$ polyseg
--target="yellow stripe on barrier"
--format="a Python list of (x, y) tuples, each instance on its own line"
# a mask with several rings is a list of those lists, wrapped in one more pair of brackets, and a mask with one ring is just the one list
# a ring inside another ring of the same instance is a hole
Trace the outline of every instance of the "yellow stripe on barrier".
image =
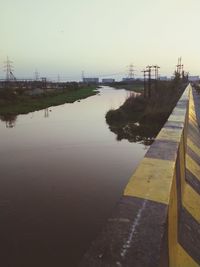
[(189, 109), (189, 124), (191, 124), (191, 125), (196, 127), (198, 129), (197, 117), (196, 115), (194, 103), (194, 100), (192, 92), (190, 94)]
[(179, 142), (181, 137), (182, 131), (178, 129), (178, 130), (171, 128), (163, 128), (158, 135), (156, 139), (159, 140), (168, 140), (172, 141)]
[(196, 114), (195, 110), (194, 105), (190, 107), (189, 114), (189, 120), (190, 118), (196, 121)]
[(200, 222), (200, 196), (189, 184), (185, 183), (183, 198), (183, 205), (186, 209), (193, 217), (199, 224)]
[(189, 124), (190, 125), (191, 125), (197, 134), (199, 134), (198, 125), (195, 119), (190, 119)]
[(142, 162), (136, 170), (126, 187), (124, 193), (125, 196), (132, 196), (150, 200), (155, 201), (160, 203), (169, 204), (170, 193), (175, 167), (175, 162), (173, 161), (164, 160), (149, 158), (144, 158)]
[(169, 258), (169, 266), (176, 266), (176, 260), (177, 254), (176, 247), (177, 249), (178, 230), (178, 216), (177, 205), (178, 207), (177, 200), (177, 190), (176, 175), (174, 175), (171, 191), (171, 196), (169, 204), (168, 215), (168, 230)]
[[(191, 256), (190, 258), (190, 255), (184, 250), (180, 244), (178, 244), (177, 247), (177, 260), (176, 267), (200, 267), (200, 265), (195, 262)], [(172, 266), (170, 267), (174, 267), (176, 266)]]
[(188, 134), (190, 137), (191, 132), (195, 138), (199, 139), (199, 130), (196, 125), (195, 125), (190, 122), (188, 126), (189, 127), (188, 130)]
[(186, 156), (186, 165), (190, 172), (200, 181), (200, 167), (196, 162), (195, 160), (191, 158), (187, 153)]
[[(195, 119), (196, 118), (196, 114), (194, 104), (192, 105), (190, 105), (189, 116), (190, 117)], [(192, 99), (192, 101), (193, 101), (193, 100)]]
[(180, 142), (179, 151), (179, 159), (180, 165), (179, 163), (180, 169), (180, 177), (177, 178), (180, 180), (181, 197), (182, 199), (184, 191), (183, 190), (185, 183), (186, 168), (185, 167), (186, 164), (185, 159), (185, 142), (184, 137), (183, 135)]
[(192, 150), (200, 157), (200, 148), (193, 142), (192, 141), (189, 137), (187, 140), (187, 144), (191, 149)]
[(178, 142), (180, 141), (180, 138), (182, 133), (178, 128), (178, 130), (171, 128), (173, 129), (167, 128), (163, 128), (161, 132), (160, 130), (160, 132), (156, 138), (158, 140), (168, 140)]

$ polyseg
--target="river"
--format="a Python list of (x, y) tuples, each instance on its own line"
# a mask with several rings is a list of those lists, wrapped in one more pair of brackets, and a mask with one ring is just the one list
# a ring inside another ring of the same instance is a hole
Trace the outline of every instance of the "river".
[(117, 141), (115, 134), (111, 132), (105, 121), (105, 114), (111, 108), (118, 108), (128, 96), (129, 92), (122, 90), (116, 90), (109, 87), (103, 87), (99, 90), (99, 94), (72, 104), (66, 104), (12, 118), (8, 121), (0, 121), (0, 204), (0, 255), (2, 267), (75, 267), (92, 241), (97, 235), (120, 197), (126, 184), (137, 165), (146, 152), (146, 147), (140, 143), (131, 143), (126, 140)]

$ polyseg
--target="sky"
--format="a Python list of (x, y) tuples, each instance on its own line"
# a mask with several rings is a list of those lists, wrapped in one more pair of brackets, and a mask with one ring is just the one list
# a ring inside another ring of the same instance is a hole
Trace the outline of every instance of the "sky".
[(177, 64), (177, 60), (181, 55), (185, 70), (189, 72), (191, 76), (200, 74), (199, 66), (200, 58), (200, 45), (199, 22), (200, 0), (33, 0), (0, 0), (0, 35), (1, 39), (0, 44), (0, 77), (4, 77), (3, 66), (7, 56), (13, 61), (14, 73), (17, 78), (24, 77), (33, 77), (36, 68), (41, 76), (56, 79), (59, 73), (61, 79), (76, 80), (81, 78), (81, 73), (84, 69), (85, 76), (110, 76), (114, 74), (119, 74), (111, 78), (120, 78), (120, 75), (126, 76), (127, 66), (132, 63), (135, 67), (137, 76), (141, 76), (141, 71), (146, 65), (156, 64), (160, 65), (160, 74), (171, 76)]

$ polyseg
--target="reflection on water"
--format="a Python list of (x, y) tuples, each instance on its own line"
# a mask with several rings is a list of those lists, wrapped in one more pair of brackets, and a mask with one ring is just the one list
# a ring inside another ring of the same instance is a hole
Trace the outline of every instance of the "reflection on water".
[[(9, 115), (0, 115), (0, 120), (4, 122), (5, 122), (6, 128), (14, 128), (16, 125), (17, 115), (13, 115), (7, 114)], [(51, 109), (47, 108), (45, 109), (44, 110), (44, 118), (48, 118), (49, 116), (50, 111), (51, 113)]]
[(17, 116), (15, 115), (0, 115), (0, 120), (4, 122), (5, 122), (6, 126), (6, 128), (11, 128), (15, 127), (16, 122), (17, 118)]
[(163, 126), (166, 118), (161, 114), (156, 116), (144, 114), (145, 105), (144, 98), (139, 96), (141, 94), (133, 93), (130, 97), (126, 99), (124, 103), (119, 108), (115, 109), (111, 109), (106, 113), (105, 118), (111, 132), (116, 133), (116, 140), (120, 141), (126, 138), (130, 142), (135, 142), (143, 144), (147, 146), (151, 145), (155, 139), (157, 135)]
[(45, 109), (44, 110), (44, 117), (47, 118), (50, 116), (51, 109), (47, 108)]
[(47, 118), (49, 117), (49, 109), (47, 107), (44, 111), (44, 117)]
[(145, 153), (145, 146), (135, 143), (130, 143), (125, 140), (117, 142), (113, 133), (109, 130), (105, 121), (105, 114), (111, 108), (117, 108), (123, 103), (128, 93), (124, 90), (116, 90), (106, 87), (100, 90), (100, 96), (96, 95), (72, 104), (67, 104), (23, 115), (17, 116), (17, 125), (11, 130), (5, 127), (5, 120), (11, 121), (14, 127), (14, 118), (3, 118), (4, 121), (0, 121), (0, 145), (1, 149), (0, 162), (1, 177), (0, 182), (0, 237), (1, 265), (5, 267), (20, 267), (24, 266), (31, 267), (49, 267), (62, 266), (76, 267), (83, 254), (101, 229), (104, 223), (120, 196), (133, 171)]
[(161, 125), (154, 122), (142, 123), (126, 122), (128, 123), (122, 124), (117, 124), (115, 125), (113, 124), (109, 126), (109, 129), (117, 135), (116, 139), (119, 141), (126, 139), (130, 142), (139, 142), (147, 146), (151, 145), (161, 128)]

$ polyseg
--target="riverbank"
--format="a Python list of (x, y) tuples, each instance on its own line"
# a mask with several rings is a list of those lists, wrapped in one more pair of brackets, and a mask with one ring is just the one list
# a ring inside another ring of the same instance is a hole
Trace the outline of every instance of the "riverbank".
[(52, 93), (48, 93), (38, 96), (33, 96), (21, 95), (9, 98), (0, 98), (0, 115), (10, 115), (27, 114), (27, 113), (47, 108), (51, 106), (55, 106), (60, 105), (66, 103), (72, 103), (78, 100), (80, 100), (96, 94), (98, 93), (95, 86), (88, 86), (78, 89), (74, 90), (63, 90), (62, 92), (58, 92), (58, 91)]
[(132, 141), (141, 141), (138, 137), (144, 136), (144, 144), (151, 144), (158, 133), (163, 126), (184, 90), (186, 83), (177, 82), (175, 81), (163, 82), (159, 81), (157, 89), (152, 88), (152, 98), (144, 98), (143, 94), (139, 96), (132, 95), (126, 100), (122, 106), (115, 110), (109, 110), (106, 115), (106, 121), (109, 126), (110, 130), (116, 134), (119, 140), (123, 139), (127, 139), (131, 142)]
[(144, 89), (144, 87), (143, 82), (139, 81), (127, 82), (123, 82), (124, 81), (120, 82), (117, 82), (110, 84), (110, 86), (116, 89), (125, 89), (129, 91), (133, 91), (135, 92), (142, 93)]

